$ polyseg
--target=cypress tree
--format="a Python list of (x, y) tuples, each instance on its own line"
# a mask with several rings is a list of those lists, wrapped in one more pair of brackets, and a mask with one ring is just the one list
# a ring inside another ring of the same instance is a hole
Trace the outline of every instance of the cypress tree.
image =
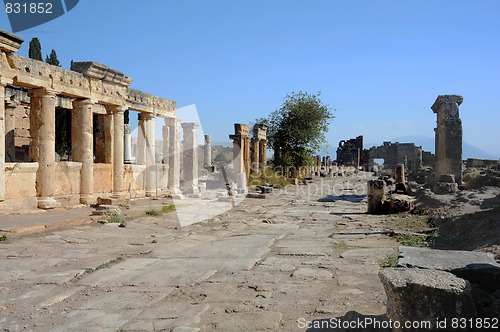
[(41, 45), (39, 39), (35, 37), (30, 41), (29, 48), (29, 58), (41, 61), (43, 61), (42, 56)]

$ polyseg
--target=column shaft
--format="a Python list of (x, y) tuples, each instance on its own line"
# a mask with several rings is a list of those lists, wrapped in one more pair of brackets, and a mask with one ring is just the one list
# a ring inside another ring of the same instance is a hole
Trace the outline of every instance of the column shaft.
[(156, 185), (155, 154), (155, 118), (154, 114), (148, 113), (143, 113), (142, 116), (144, 118), (145, 126), (145, 145), (146, 177), (146, 196), (150, 197), (154, 196), (155, 192)]
[(38, 207), (44, 209), (56, 208), (59, 204), (54, 200), (55, 188), (55, 113), (56, 91), (48, 89), (32, 89), (30, 92), (31, 100), (30, 127), (32, 138), (31, 155), (33, 159), (39, 163), (39, 166), (36, 177), (36, 189), (38, 198)]
[(261, 139), (259, 142), (260, 147), (259, 148), (259, 161), (261, 166), (260, 166), (263, 171), (265, 171), (265, 168), (267, 164), (267, 140)]
[(137, 150), (136, 163), (139, 165), (145, 165), (146, 163), (146, 145), (145, 140), (146, 132), (145, 121), (142, 113), (139, 113), (138, 118), (138, 131)]
[(119, 195), (123, 194), (124, 172), (124, 112), (128, 109), (124, 106), (119, 106), (117, 107), (112, 107), (113, 117), (114, 140), (113, 163), (113, 189), (114, 195)]
[(183, 181), (183, 192), (189, 194), (199, 194), (198, 183), (198, 141), (196, 129), (200, 124), (197, 123), (182, 123), (183, 133)]
[(175, 195), (180, 195), (180, 159), (181, 155), (180, 148), (180, 142), (181, 120), (174, 118), (164, 118), (165, 124), (169, 129), (168, 162), (169, 167), (168, 170), (168, 185), (171, 193)]
[(12, 80), (7, 79), (0, 77), (0, 201), (5, 200), (5, 85), (12, 83)]
[(252, 138), (251, 141), (251, 172), (257, 174), (259, 173), (259, 169), (260, 163), (259, 159), (260, 157), (260, 150), (259, 139), (257, 138)]
[(73, 102), (72, 121), (72, 157), (73, 161), (81, 162), (82, 166), (80, 174), (80, 202), (83, 204), (91, 204), (95, 203), (95, 198), (93, 198), (94, 153), (93, 152), (93, 118), (92, 105), (97, 102), (93, 100), (87, 99)]

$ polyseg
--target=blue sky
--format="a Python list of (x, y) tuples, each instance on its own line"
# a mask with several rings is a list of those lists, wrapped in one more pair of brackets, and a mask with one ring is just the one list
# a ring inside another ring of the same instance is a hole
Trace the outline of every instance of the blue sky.
[[(464, 128), (464, 140), (500, 158), (500, 19), (500, 1), (270, 1), (176, 1), (82, 0), (71, 12), (49, 23), (18, 33), (26, 42), (18, 53), (27, 57), (29, 40), (34, 37), (41, 39), (44, 55), (55, 49), (63, 67), (69, 68), (70, 61), (98, 61), (123, 72), (134, 79), (132, 87), (166, 98), (176, 100), (179, 107), (195, 104), (205, 133), (212, 135), (212, 141), (227, 141), (235, 122), (246, 123), (267, 115), (280, 106), (285, 95), (293, 91), (322, 92), (321, 99), (335, 110), (336, 117), (327, 136), (330, 144), (336, 147), (339, 140), (364, 135), (366, 142), (377, 143), (397, 137), (415, 135), (433, 137), (436, 118), (430, 107), (439, 94), (460, 94), (465, 98), (460, 110)], [(1, 12), (0, 19), (2, 29), (11, 31), (6, 14)]]

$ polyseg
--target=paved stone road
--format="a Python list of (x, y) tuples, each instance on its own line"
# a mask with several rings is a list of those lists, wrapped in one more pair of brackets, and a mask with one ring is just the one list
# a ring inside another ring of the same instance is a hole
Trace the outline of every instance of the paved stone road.
[[(128, 222), (128, 228), (119, 228), (117, 224), (75, 226), (47, 234), (16, 239), (0, 243), (0, 326), (7, 331), (172, 331), (236, 331), (259, 331), (264, 330), (301, 331), (296, 322), (301, 318), (306, 321), (343, 316), (347, 311), (355, 310), (363, 314), (378, 315), (385, 313), (383, 288), (377, 276), (379, 261), (396, 252), (397, 243), (387, 236), (376, 232), (384, 230), (383, 217), (365, 215), (366, 197), (354, 194), (366, 183), (366, 176), (337, 178), (323, 183), (323, 193), (316, 192), (320, 180), (307, 187), (300, 185), (301, 195), (295, 195), (296, 186), (287, 193), (276, 194), (265, 200), (247, 199), (233, 209), (205, 223), (180, 228), (174, 212), (158, 217), (144, 217)], [(196, 199), (188, 199), (180, 209), (189, 209), (196, 213)], [(328, 188), (334, 187), (336, 192), (328, 196)]]

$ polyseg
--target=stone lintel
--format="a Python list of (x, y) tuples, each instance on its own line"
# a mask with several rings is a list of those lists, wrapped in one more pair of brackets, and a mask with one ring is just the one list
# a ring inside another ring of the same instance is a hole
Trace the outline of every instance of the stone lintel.
[(184, 131), (185, 130), (192, 130), (197, 128), (198, 126), (199, 128), (199, 123), (189, 122), (191, 123), (182, 123), (181, 125)]
[(0, 49), (3, 51), (8, 53), (17, 52), (21, 46), (21, 44), (25, 41), (20, 37), (3, 30), (0, 30)]
[(90, 77), (124, 86), (129, 86), (133, 80), (130, 77), (126, 76), (121, 72), (110, 68), (103, 64), (93, 61), (89, 61), (87, 62), (73, 62), (71, 66), (71, 70), (81, 73), (88, 77)]
[[(463, 101), (463, 97), (459, 95), (439, 95), (436, 100), (434, 104), (431, 107), (434, 113), (438, 113), (440, 109), (443, 104), (447, 105), (448, 104), (454, 104), (456, 103), (459, 107)], [(458, 114), (455, 116), (458, 117)]]
[(234, 135), (229, 135), (229, 138), (232, 140), (242, 140), (248, 137), (248, 135), (245, 135), (238, 134)]

